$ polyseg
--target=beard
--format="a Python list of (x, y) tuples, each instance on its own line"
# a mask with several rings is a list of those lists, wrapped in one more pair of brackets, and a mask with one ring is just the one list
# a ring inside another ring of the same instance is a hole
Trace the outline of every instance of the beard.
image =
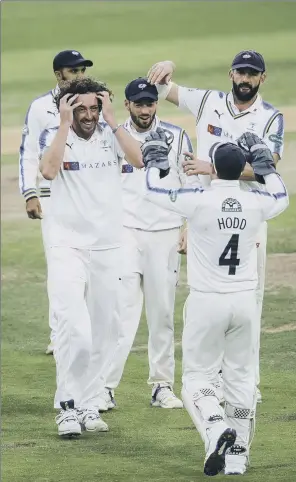
[(148, 130), (149, 130), (154, 121), (156, 114), (157, 113), (152, 114), (151, 116), (147, 116), (143, 118), (139, 118), (141, 117), (135, 115), (131, 112), (130, 111), (130, 116), (135, 125), (141, 129)]
[[(260, 84), (254, 87), (250, 84), (246, 82), (243, 82), (237, 85), (234, 81), (233, 84), (233, 91), (237, 99), (242, 102), (247, 102), (251, 100), (257, 93), (259, 89)], [(249, 89), (249, 91), (245, 92), (241, 91), (240, 89), (242, 88), (245, 87)]]

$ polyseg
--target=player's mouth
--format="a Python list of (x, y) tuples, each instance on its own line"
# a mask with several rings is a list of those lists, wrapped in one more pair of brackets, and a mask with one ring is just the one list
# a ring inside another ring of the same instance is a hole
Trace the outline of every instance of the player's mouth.
[(243, 85), (245, 86), (240, 86), (239, 89), (242, 93), (249, 93), (251, 91), (251, 87), (249, 86)]
[(94, 127), (95, 123), (95, 121), (82, 121), (82, 123), (85, 129), (89, 130), (90, 129)]

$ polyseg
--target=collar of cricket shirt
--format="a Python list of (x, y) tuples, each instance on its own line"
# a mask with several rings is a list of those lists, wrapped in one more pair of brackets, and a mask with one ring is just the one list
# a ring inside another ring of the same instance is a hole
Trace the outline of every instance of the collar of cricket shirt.
[(232, 91), (230, 91), (226, 96), (226, 106), (232, 117), (236, 119), (244, 116), (250, 113), (256, 112), (261, 106), (262, 104), (262, 99), (260, 95), (258, 93), (255, 100), (251, 106), (247, 109), (243, 111), (239, 111), (239, 109), (235, 106), (234, 99)]
[(240, 187), (240, 183), (239, 180), (227, 180), (219, 179), (215, 179), (211, 181), (211, 187), (215, 187), (213, 188), (219, 187), (217, 188), (223, 187), (227, 187), (225, 188), (232, 187)]
[(103, 129), (103, 127), (98, 122), (95, 130), (91, 137), (89, 139), (85, 139), (77, 135), (73, 129), (71, 125), (71, 127), (69, 132), (72, 137), (76, 140), (78, 140), (82, 142), (93, 142), (97, 140), (101, 136)]
[(151, 128), (148, 131), (140, 132), (136, 130), (133, 126), (131, 122), (132, 121), (131, 117), (128, 118), (125, 123), (124, 126), (128, 131), (142, 138), (147, 136), (151, 133), (149, 132), (156, 130), (160, 123), (160, 120), (156, 115)]

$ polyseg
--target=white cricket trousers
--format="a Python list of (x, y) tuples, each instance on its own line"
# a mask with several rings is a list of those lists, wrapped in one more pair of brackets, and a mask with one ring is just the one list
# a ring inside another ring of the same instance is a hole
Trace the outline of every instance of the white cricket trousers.
[[(182, 394), (184, 405), (205, 442), (207, 429), (211, 427), (217, 414), (227, 420), (228, 425), (237, 430), (238, 434), (237, 443), (247, 448), (249, 437), (249, 424), (253, 414), (255, 391), (255, 386), (257, 315), (256, 292), (252, 290), (226, 294), (206, 293), (191, 291), (184, 306), (184, 328), (182, 342), (183, 360)], [(221, 366), (223, 371), (225, 408), (225, 414), (216, 396), (215, 387), (217, 376)], [(246, 418), (241, 419), (242, 413)]]
[[(42, 213), (41, 226), (42, 238), (45, 256), (47, 265), (47, 270), (48, 268), (49, 258), (48, 254), (49, 250), (49, 240), (50, 226), (48, 213), (50, 208), (50, 197), (40, 197), (39, 200), (41, 205)], [(49, 303), (49, 318), (50, 336), (50, 340), (53, 345), (55, 339), (57, 327), (57, 322), (56, 317)]]
[(86, 250), (63, 247), (50, 247), (50, 254), (48, 287), (50, 302), (57, 318), (57, 329), (54, 354), (56, 362), (57, 384), (54, 406), (59, 409), (61, 401), (74, 399), (75, 407), (88, 408), (95, 408), (99, 407), (98, 398), (99, 394), (104, 390), (104, 375), (114, 352), (118, 337), (117, 315), (118, 307), (120, 249), (96, 250)]
[(256, 291), (257, 303), (258, 314), (257, 333), (257, 350), (256, 354), (257, 358), (256, 369), (256, 384), (258, 385), (260, 382), (260, 349), (261, 327), (261, 322), (263, 305), (265, 282), (266, 256), (267, 242), (267, 222), (263, 222), (261, 226), (258, 234), (257, 247), (257, 264), (258, 282)]
[(124, 235), (122, 251), (123, 266), (122, 279), (119, 341), (109, 370), (106, 377), (106, 386), (113, 389), (117, 387), (121, 379), (126, 361), (132, 347), (139, 324), (143, 305), (143, 296), (145, 300), (145, 306), (149, 335), (148, 343), (149, 375), (148, 384), (161, 383), (173, 384), (175, 364), (174, 359), (174, 309), (176, 286), (178, 280), (180, 264), (180, 256), (177, 252), (179, 237), (179, 228), (159, 231), (146, 231), (130, 228), (124, 228)]

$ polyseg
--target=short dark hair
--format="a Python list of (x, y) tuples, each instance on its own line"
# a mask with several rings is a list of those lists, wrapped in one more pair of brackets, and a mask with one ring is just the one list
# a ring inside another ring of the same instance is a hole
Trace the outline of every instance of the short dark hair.
[[(58, 94), (54, 97), (54, 101), (59, 111), (60, 101), (66, 94), (71, 94), (69, 99), (76, 94), (80, 94), (95, 93), (107, 91), (112, 101), (114, 96), (113, 93), (107, 86), (104, 82), (94, 79), (90, 77), (85, 77), (81, 79), (75, 79), (71, 81), (64, 81), (61, 86)], [(102, 109), (102, 105), (100, 99), (98, 99), (99, 111)]]

